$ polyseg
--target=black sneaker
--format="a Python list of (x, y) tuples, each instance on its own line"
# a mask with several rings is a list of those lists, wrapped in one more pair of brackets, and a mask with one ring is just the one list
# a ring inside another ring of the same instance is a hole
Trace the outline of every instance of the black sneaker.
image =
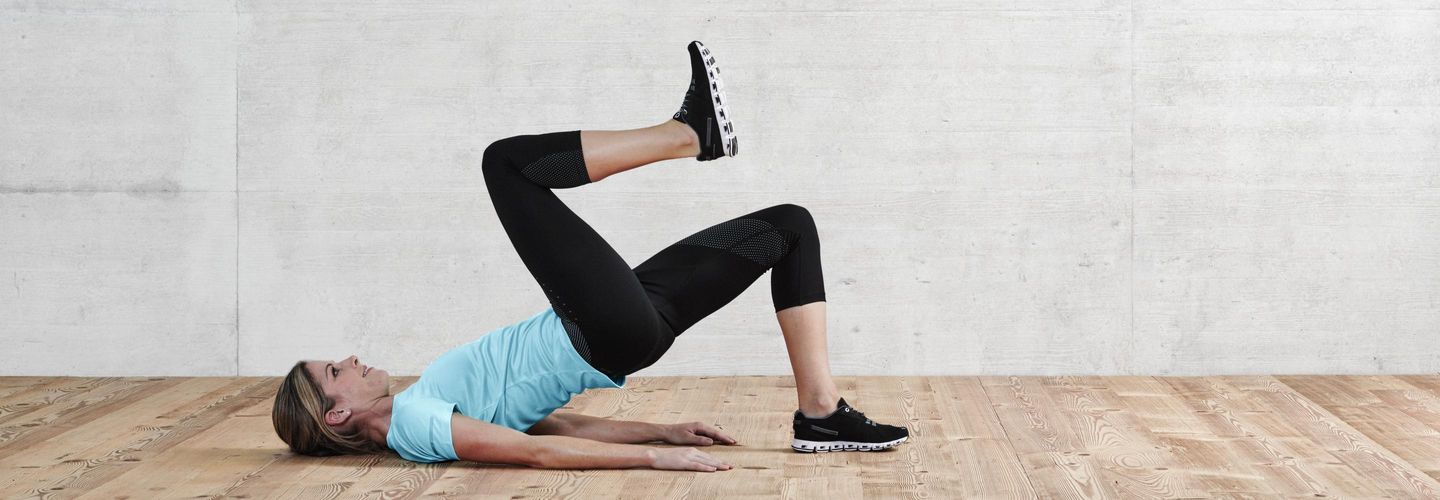
[(806, 417), (798, 409), (794, 414), (794, 428), (795, 436), (792, 442), (792, 447), (795, 451), (809, 453), (839, 451), (876, 451), (895, 447), (908, 439), (908, 428), (875, 423), (858, 411), (851, 407), (841, 398), (834, 413), (828, 417), (816, 419)]
[(700, 152), (696, 159), (700, 161), (708, 161), (724, 156), (734, 156), (738, 150), (738, 144), (727, 110), (728, 101), (724, 94), (724, 86), (715, 63), (715, 59), (704, 45), (697, 41), (692, 41), (688, 47), (690, 55), (692, 74), (691, 83), (681, 107), (674, 115), (673, 119), (690, 125), (700, 139)]

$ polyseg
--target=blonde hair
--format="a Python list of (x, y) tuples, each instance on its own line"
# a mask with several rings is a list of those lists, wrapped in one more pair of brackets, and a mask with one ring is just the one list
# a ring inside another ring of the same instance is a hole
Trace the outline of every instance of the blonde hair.
[(324, 422), (324, 414), (335, 406), (335, 401), (325, 396), (320, 387), (305, 369), (305, 361), (299, 361), (288, 373), (277, 392), (272, 413), (272, 422), (279, 437), (296, 453), (311, 456), (326, 456), (350, 454), (364, 454), (387, 451), (388, 448), (368, 439), (359, 432), (342, 434)]

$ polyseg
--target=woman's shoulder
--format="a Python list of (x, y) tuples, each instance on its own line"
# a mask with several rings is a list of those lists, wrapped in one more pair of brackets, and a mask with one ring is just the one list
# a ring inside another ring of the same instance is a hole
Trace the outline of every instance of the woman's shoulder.
[(407, 460), (422, 462), (457, 460), (451, 439), (450, 424), (456, 404), (436, 397), (402, 391), (392, 402), (390, 427), (386, 436), (386, 445)]
[(392, 423), (397, 415), (408, 417), (422, 415), (427, 413), (434, 414), (441, 414), (438, 410), (452, 411), (460, 403), (451, 401), (439, 395), (426, 393), (419, 391), (411, 391), (412, 386), (398, 393), (393, 397), (391, 405)]

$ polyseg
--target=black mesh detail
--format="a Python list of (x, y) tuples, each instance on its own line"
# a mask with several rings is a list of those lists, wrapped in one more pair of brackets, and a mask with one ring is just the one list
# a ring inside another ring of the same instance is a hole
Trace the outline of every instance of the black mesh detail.
[(746, 258), (766, 268), (772, 267), (787, 254), (799, 236), (794, 232), (775, 227), (766, 220), (741, 218), (723, 222), (694, 234), (678, 242), (678, 244), (702, 246), (724, 250)]
[(574, 323), (566, 319), (561, 318), (562, 323), (571, 342), (576, 350), (587, 363), (591, 363), (592, 360), (588, 345), (578, 326)]
[(548, 154), (534, 161), (522, 169), (522, 174), (529, 179), (539, 185), (552, 188), (567, 188), (580, 186), (591, 182), (584, 164), (583, 151), (575, 150)]
[(765, 220), (740, 218), (728, 221), (712, 226), (694, 234), (676, 243), (679, 244), (703, 246), (725, 250), (729, 249), (736, 244), (760, 233), (771, 230), (775, 227)]
[(771, 268), (788, 253), (794, 242), (799, 237), (794, 232), (777, 229), (758, 234), (735, 245), (729, 251), (747, 258), (766, 268)]

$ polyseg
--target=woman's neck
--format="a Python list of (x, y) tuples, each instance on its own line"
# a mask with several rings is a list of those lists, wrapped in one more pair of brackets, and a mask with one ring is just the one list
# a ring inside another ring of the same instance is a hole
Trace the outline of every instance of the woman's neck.
[(357, 428), (366, 438), (383, 446), (387, 446), (387, 437), (391, 419), (393, 396), (387, 395), (375, 400), (372, 405), (359, 415), (360, 419), (356, 422)]

